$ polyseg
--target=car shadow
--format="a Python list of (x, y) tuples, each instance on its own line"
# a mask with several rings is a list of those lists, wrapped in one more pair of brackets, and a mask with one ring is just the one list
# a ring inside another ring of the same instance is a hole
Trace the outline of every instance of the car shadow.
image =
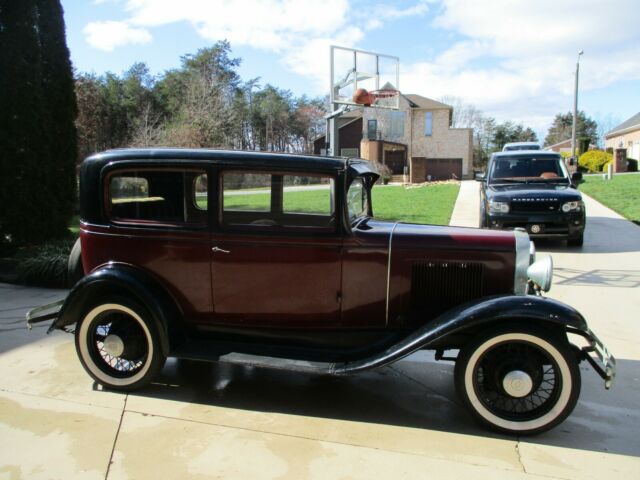
[(625, 288), (635, 288), (640, 287), (640, 270), (603, 269), (583, 270), (568, 268), (555, 267), (553, 272), (554, 276), (554, 284), (559, 285), (586, 286), (593, 286)]
[[(510, 440), (515, 438), (492, 433), (478, 425), (456, 397), (453, 385), (453, 364), (443, 362), (435, 362), (428, 352), (421, 352), (389, 367), (349, 377), (331, 377), (220, 364), (177, 360), (169, 361), (158, 380), (143, 390), (129, 395), (184, 403), (185, 409), (192, 405), (221, 407), (251, 412), (270, 413), (396, 426)], [(528, 443), (626, 455), (640, 456), (640, 442), (636, 434), (640, 429), (640, 419), (636, 414), (640, 388), (636, 373), (640, 368), (640, 362), (632, 360), (619, 360), (617, 381), (613, 391), (605, 391), (603, 382), (586, 362), (581, 363), (582, 393), (574, 413), (558, 427), (541, 435), (518, 439)], [(211, 423), (222, 421), (213, 413)], [(239, 418), (236, 411), (231, 418)]]

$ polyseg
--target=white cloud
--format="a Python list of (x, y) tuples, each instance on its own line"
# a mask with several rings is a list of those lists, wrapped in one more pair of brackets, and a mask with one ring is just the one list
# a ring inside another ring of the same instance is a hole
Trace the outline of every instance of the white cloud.
[(100, 21), (87, 24), (83, 30), (89, 44), (95, 48), (105, 51), (112, 51), (117, 47), (132, 44), (146, 44), (152, 41), (152, 35), (145, 29), (132, 27), (125, 22), (109, 21)]
[(401, 65), (401, 86), (403, 91), (419, 93), (434, 99), (448, 94), (461, 97), (501, 120), (519, 120), (539, 129), (546, 128), (555, 113), (571, 110), (577, 50), (583, 49), (585, 53), (580, 62), (580, 88), (582, 92), (609, 86), (619, 80), (640, 80), (640, 37), (637, 27), (640, 23), (640, 13), (634, 0), (611, 0), (605, 4), (595, 0), (538, 0), (534, 2), (516, 2), (509, 0), (443, 0), (440, 12), (432, 24), (437, 28), (455, 35), (456, 41), (433, 60)]

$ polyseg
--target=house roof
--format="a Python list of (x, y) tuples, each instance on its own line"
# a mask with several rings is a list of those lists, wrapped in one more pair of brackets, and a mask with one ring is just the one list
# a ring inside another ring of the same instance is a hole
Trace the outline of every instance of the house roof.
[(452, 110), (452, 106), (424, 97), (420, 95), (414, 94), (403, 94), (403, 97), (407, 99), (413, 108), (430, 109), (430, 110), (441, 109), (445, 109)]
[(570, 138), (563, 140), (562, 141), (548, 146), (544, 148), (546, 149), (550, 149), (556, 147), (560, 147), (566, 144), (570, 145), (572, 139)]
[(627, 130), (631, 130), (640, 129), (640, 112), (639, 112), (624, 122), (614, 128), (610, 131), (605, 134), (605, 138), (608, 138), (614, 136)]

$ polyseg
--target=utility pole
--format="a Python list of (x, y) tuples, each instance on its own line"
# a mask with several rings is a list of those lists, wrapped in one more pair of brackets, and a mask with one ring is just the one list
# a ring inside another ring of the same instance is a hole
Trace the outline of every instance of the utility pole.
[(585, 52), (581, 49), (578, 53), (575, 76), (574, 102), (573, 109), (572, 136), (571, 138), (572, 160), (576, 162), (577, 166), (576, 151), (576, 136), (577, 114), (578, 92), (579, 67), (580, 56)]

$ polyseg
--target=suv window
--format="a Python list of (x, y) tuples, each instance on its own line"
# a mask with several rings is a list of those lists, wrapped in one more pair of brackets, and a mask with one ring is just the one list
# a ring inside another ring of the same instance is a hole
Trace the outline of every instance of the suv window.
[(509, 179), (513, 180), (526, 179), (555, 180), (564, 179), (565, 181), (568, 176), (560, 157), (526, 157), (520, 156), (504, 157), (495, 158), (492, 163), (491, 176), (491, 180)]
[(335, 230), (335, 211), (333, 195), (333, 179), (327, 176), (311, 175), (270, 174), (257, 172), (247, 172), (229, 171), (222, 174), (222, 208), (221, 217), (222, 225), (227, 227), (285, 229)]
[(110, 218), (116, 222), (165, 225), (187, 224), (194, 225), (206, 225), (208, 203), (207, 192), (207, 176), (205, 172), (197, 170), (141, 170), (116, 172), (108, 177), (108, 200), (107, 210)]

